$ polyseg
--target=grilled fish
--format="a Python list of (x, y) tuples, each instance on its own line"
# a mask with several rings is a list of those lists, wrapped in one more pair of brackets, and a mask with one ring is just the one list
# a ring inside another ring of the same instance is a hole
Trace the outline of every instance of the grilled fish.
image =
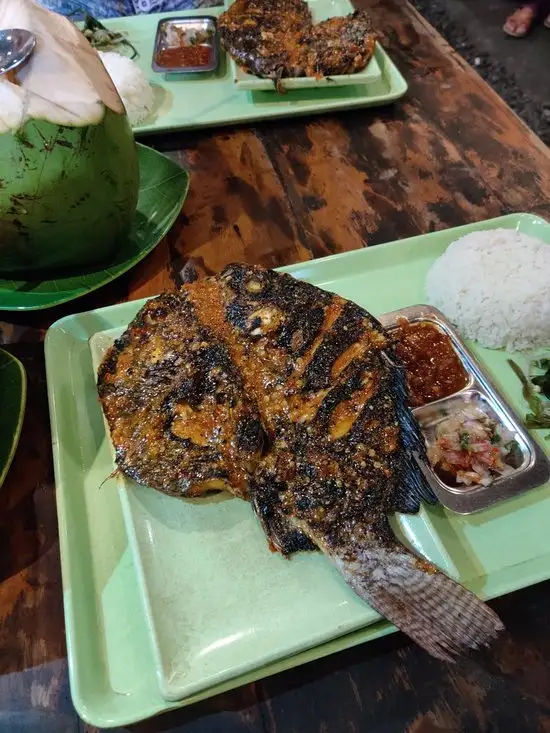
[(197, 320), (185, 294), (169, 293), (147, 302), (126, 331), (105, 356), (98, 373), (98, 390), (115, 449), (117, 465), (124, 473), (138, 482), (172, 495), (190, 497), (202, 495), (211, 491), (230, 490), (238, 496), (247, 497), (249, 480), (262, 454), (264, 435), (257, 408), (246, 396), (242, 380), (224, 345), (213, 337), (211, 331)]
[(225, 49), (244, 70), (258, 76), (278, 80), (287, 77), (313, 76), (317, 77), (355, 73), (365, 68), (373, 55), (376, 41), (369, 16), (362, 10), (345, 17), (335, 17), (314, 25), (308, 5), (304, 0), (237, 0), (218, 19), (220, 38)]
[[(474, 595), (398, 543), (387, 520), (393, 512), (418, 512), (421, 499), (435, 501), (414, 456), (425, 460), (425, 446), (418, 426), (407, 405), (407, 390), (404, 377), (382, 325), (357, 305), (285, 275), (246, 265), (230, 265), (220, 275), (187, 285), (178, 296), (164, 296), (148, 304), (108, 355), (99, 373), (99, 389), (122, 471), (156, 488), (192, 495), (217, 487), (208, 482), (211, 477), (228, 485), (236, 479), (235, 493), (250, 499), (273, 548), (286, 554), (302, 549), (321, 548), (357, 594), (436, 657), (450, 661), (463, 652), (489, 643), (503, 627), (497, 616)], [(200, 375), (203, 362), (196, 362), (193, 349), (217, 354), (207, 365), (206, 375), (220, 359), (222, 394), (230, 383), (235, 408), (224, 413), (228, 421), (220, 434), (210, 431), (193, 441), (193, 413), (201, 426), (218, 424), (213, 388), (197, 390), (195, 403), (189, 404), (188, 391), (177, 392), (189, 372)], [(163, 411), (175, 389), (178, 414), (190, 415), (183, 433), (191, 443), (176, 451), (171, 446), (174, 436)], [(127, 374), (128, 367), (146, 376), (153, 354), (156, 365), (170, 361), (168, 382), (161, 387), (146, 381), (142, 393), (136, 373)], [(155, 476), (155, 456), (160, 456), (173, 484), (147, 480)], [(243, 430), (251, 440), (239, 443), (237, 426), (251, 423), (257, 428)], [(243, 467), (234, 480), (234, 467), (243, 457)], [(147, 456), (147, 473), (143, 471), (144, 451)]]

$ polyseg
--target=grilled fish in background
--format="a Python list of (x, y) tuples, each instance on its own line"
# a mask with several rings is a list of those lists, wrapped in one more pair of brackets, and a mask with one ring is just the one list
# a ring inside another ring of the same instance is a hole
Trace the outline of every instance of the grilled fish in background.
[(348, 16), (332, 18), (314, 25), (308, 4), (302, 0), (237, 0), (218, 19), (220, 38), (225, 49), (245, 71), (261, 77), (277, 80), (287, 77), (313, 76), (318, 77), (356, 73), (364, 69), (374, 54), (376, 39), (368, 14), (359, 10)]
[(425, 446), (417, 424), (408, 407), (403, 370), (397, 365), (386, 334), (378, 322), (357, 305), (291, 277), (257, 267), (231, 264), (218, 276), (187, 285), (180, 293), (162, 296), (148, 303), (107, 355), (99, 371), (98, 389), (116, 450), (117, 462), (123, 471), (140, 482), (174, 495), (189, 496), (224, 487), (243, 497), (249, 497), (273, 548), (285, 553), (318, 547), (330, 558), (350, 586), (364, 600), (439, 659), (452, 660), (462, 652), (489, 643), (503, 627), (497, 616), (477, 597), (402, 546), (391, 531), (387, 516), (394, 512), (418, 512), (421, 499), (435, 500), (412, 454), (425, 458)]

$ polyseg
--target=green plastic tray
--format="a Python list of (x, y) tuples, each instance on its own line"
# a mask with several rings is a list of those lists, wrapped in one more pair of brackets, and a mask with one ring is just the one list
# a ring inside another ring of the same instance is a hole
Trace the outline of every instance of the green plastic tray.
[[(280, 95), (271, 91), (247, 92), (236, 88), (229, 62), (224, 52), (220, 52), (220, 64), (217, 71), (206, 74), (165, 74), (153, 72), (151, 65), (156, 32), (159, 18), (203, 15), (218, 16), (224, 7), (211, 7), (173, 13), (134, 16), (103, 21), (108, 28), (125, 34), (139, 52), (136, 62), (154, 86), (156, 103), (152, 117), (134, 129), (136, 135), (192, 128), (237, 124), (272, 118), (315, 114), (344, 109), (388, 104), (403, 96), (407, 90), (407, 83), (378, 42), (375, 57), (382, 74), (382, 78), (371, 83), (339, 87), (296, 90)], [(348, 0), (332, 0), (332, 15), (347, 14), (354, 9)], [(327, 0), (311, 0), (315, 3)]]
[(25, 412), (27, 385), (26, 374), (23, 366), (17, 358), (7, 351), (0, 349), (0, 488), (6, 477), (16, 451), (22, 428)]
[[(78, 713), (92, 724), (105, 727), (127, 724), (182, 705), (186, 705), (240, 685), (391, 632), (392, 626), (382, 621), (229, 680), (174, 704), (165, 702), (158, 691), (154, 659), (135, 567), (123, 521), (120, 497), (115, 480), (109, 479), (113, 463), (96, 394), (89, 339), (96, 333), (126, 325), (144, 301), (135, 301), (61, 319), (47, 333), (45, 348), (55, 468), (71, 690)], [(550, 520), (550, 485), (545, 486), (474, 515), (459, 516), (439, 507), (423, 508), (435, 533), (435, 539), (462, 581), (483, 598), (492, 598), (550, 578), (550, 551), (547, 540), (547, 527)], [(284, 269), (301, 278), (357, 301), (377, 314), (422, 302), (424, 278), (429, 266), (454, 239), (472, 231), (499, 227), (516, 228), (550, 243), (550, 225), (533, 215), (515, 215), (300, 264)], [(471, 347), (517, 413), (524, 413), (520, 386), (506, 364), (507, 354)], [(547, 452), (549, 443), (541, 442)]]

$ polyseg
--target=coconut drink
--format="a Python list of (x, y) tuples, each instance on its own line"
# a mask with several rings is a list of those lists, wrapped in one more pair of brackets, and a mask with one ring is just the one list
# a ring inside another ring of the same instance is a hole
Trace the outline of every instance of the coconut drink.
[(44, 8), (31, 0), (0, 0), (0, 29), (18, 28), (31, 31), (37, 37), (34, 53), (21, 67), (0, 77), (0, 273), (81, 267), (108, 262), (116, 255), (117, 246), (129, 233), (137, 203), (139, 176), (136, 146), (123, 104), (97, 53), (71, 21)]

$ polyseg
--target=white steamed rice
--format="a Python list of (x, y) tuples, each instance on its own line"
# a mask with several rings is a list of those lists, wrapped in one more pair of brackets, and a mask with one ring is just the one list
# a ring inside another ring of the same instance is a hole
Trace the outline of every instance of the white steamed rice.
[(116, 52), (110, 51), (106, 52), (100, 51), (99, 55), (117, 90), (126, 109), (127, 115), (132, 127), (139, 125), (151, 115), (154, 105), (154, 93), (144, 74), (134, 61), (128, 57)]
[(550, 245), (514, 230), (497, 229), (472, 233), (456, 240), (432, 266), (427, 276), (426, 291), (429, 303), (439, 309), (458, 329), (462, 335), (490, 348), (503, 348), (509, 351), (521, 351), (550, 345)]

